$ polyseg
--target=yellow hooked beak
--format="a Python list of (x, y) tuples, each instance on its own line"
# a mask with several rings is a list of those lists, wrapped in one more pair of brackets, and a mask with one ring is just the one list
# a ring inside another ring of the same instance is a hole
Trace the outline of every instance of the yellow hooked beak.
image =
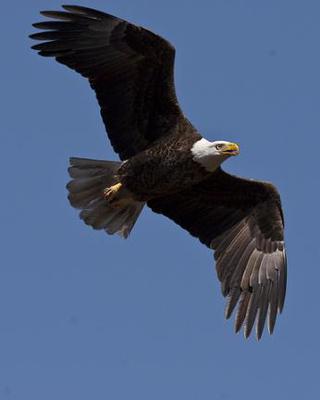
[(223, 155), (229, 155), (234, 156), (239, 154), (240, 153), (240, 149), (238, 144), (230, 142), (226, 144), (225, 145), (221, 150), (220, 150)]

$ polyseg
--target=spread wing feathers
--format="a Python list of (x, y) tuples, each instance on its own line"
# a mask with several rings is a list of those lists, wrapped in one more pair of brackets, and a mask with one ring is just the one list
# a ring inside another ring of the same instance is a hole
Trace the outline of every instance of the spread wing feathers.
[(283, 218), (279, 194), (271, 184), (238, 178), (230, 175), (219, 169), (215, 174), (205, 181), (183, 192), (147, 202), (153, 211), (164, 214), (214, 250), (217, 274), (220, 281), (223, 295), (227, 297), (225, 315), (228, 319), (238, 304), (234, 326), (237, 333), (243, 325), (245, 337), (249, 336), (256, 321), (256, 338), (261, 338), (267, 315), (269, 332), (273, 332), (278, 312), (282, 311), (284, 303), (286, 287), (286, 258), (283, 234)]
[(183, 116), (179, 107), (175, 92), (174, 81), (174, 62), (175, 50), (169, 42), (152, 32), (111, 15), (84, 7), (76, 6), (62, 6), (67, 11), (45, 11), (40, 14), (55, 20), (36, 23), (33, 26), (44, 31), (29, 36), (42, 42), (32, 47), (43, 56), (50, 56), (86, 77), (95, 91), (101, 108), (101, 114), (114, 150), (118, 153), (121, 159), (126, 159), (143, 150), (160, 137), (174, 131), (174, 127)]

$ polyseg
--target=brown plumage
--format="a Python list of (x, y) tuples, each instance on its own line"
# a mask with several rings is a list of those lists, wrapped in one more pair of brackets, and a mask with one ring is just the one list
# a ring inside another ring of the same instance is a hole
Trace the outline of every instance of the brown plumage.
[(138, 217), (145, 203), (154, 211), (170, 218), (214, 251), (218, 277), (221, 282), (222, 294), (228, 298), (225, 314), (228, 319), (237, 306), (235, 330), (239, 331), (243, 325), (246, 338), (250, 334), (255, 321), (257, 337), (261, 337), (267, 316), (269, 331), (273, 332), (277, 315), (283, 308), (286, 285), (286, 260), (283, 232), (283, 216), (278, 192), (271, 184), (235, 177), (223, 172), (219, 165), (231, 155), (238, 154), (238, 146), (225, 142), (207, 142), (184, 116), (176, 98), (173, 73), (175, 50), (169, 42), (152, 32), (106, 13), (79, 6), (62, 6), (67, 11), (59, 12), (46, 11), (41, 14), (54, 20), (33, 24), (43, 32), (32, 34), (31, 38), (41, 41), (32, 48), (38, 50), (40, 55), (52, 57), (86, 77), (96, 94), (101, 110), (101, 114), (113, 147), (123, 162), (71, 158), (69, 172), (72, 179), (68, 186), (71, 205), (81, 210), (80, 217), (90, 226), (127, 237)]
[(261, 338), (265, 317), (269, 308), (269, 316), (268, 325), (270, 333), (273, 332), (277, 311), (281, 311), (283, 307), (286, 288), (286, 259), (283, 238), (283, 220), (279, 196), (275, 188), (270, 184), (242, 179), (227, 174), (220, 169), (207, 179), (187, 190), (171, 195), (151, 200), (148, 204), (152, 210), (167, 216), (215, 251), (214, 255), (218, 277), (221, 282), (222, 292), (228, 299), (225, 314), (229, 319), (239, 299), (244, 309), (238, 308), (235, 328), (237, 332), (245, 322), (245, 335), (249, 336), (258, 312), (257, 338)]
[(173, 81), (173, 71), (175, 52), (174, 48), (165, 40), (151, 32), (114, 16), (84, 7), (72, 6), (63, 6), (68, 12), (43, 11), (41, 15), (58, 20), (37, 23), (33, 26), (46, 31), (30, 35), (33, 39), (45, 41), (32, 47), (42, 56), (55, 57), (57, 61), (68, 66), (78, 72), (89, 80), (91, 86), (95, 91), (101, 110), (101, 114), (114, 150), (119, 154), (120, 158), (124, 160), (145, 149), (149, 144), (170, 131), (182, 115), (176, 97)]

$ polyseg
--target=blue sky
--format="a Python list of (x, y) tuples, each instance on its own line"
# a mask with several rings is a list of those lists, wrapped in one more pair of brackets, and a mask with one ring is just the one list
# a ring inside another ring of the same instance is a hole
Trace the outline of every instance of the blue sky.
[(284, 399), (317, 398), (320, 392), (319, 373), (319, 323), (318, 296), (320, 275), (319, 264), (319, 177), (318, 154), (320, 146), (320, 79), (319, 23), (320, 7), (319, 1), (271, 0), (150, 1), (136, 0), (87, 1), (81, 4), (101, 9), (145, 26), (169, 39), (177, 48), (176, 69), (177, 92), (185, 114), (208, 139), (234, 140), (241, 144), (241, 155), (225, 163), (226, 170), (242, 176), (272, 181), (281, 192), (286, 220), (286, 235), (289, 263), (287, 301), (273, 336), (264, 335), (260, 342), (233, 333), (233, 324), (223, 318), (224, 300), (221, 295), (210, 251), (164, 217), (145, 210), (128, 241), (94, 231), (83, 224), (66, 199), (68, 156), (117, 159), (107, 140), (93, 93), (84, 79), (49, 59), (42, 59), (29, 49), (31, 42), (27, 37), (40, 9), (58, 9), (60, 1), (7, 2), (2, 5), (1, 110), (1, 190), (0, 349), (0, 399), (51, 400), (197, 399)]

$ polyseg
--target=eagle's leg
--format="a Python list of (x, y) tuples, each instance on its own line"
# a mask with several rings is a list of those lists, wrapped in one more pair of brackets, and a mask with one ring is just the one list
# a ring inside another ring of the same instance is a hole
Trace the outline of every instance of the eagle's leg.
[(124, 207), (130, 204), (134, 201), (130, 192), (125, 188), (123, 184), (119, 182), (119, 183), (113, 185), (104, 189), (104, 196), (107, 201), (109, 205), (115, 208), (122, 207)]
[(110, 187), (105, 188), (104, 191), (104, 196), (106, 200), (107, 200), (109, 204), (115, 203), (117, 199), (119, 192), (122, 187), (122, 183), (118, 183)]

